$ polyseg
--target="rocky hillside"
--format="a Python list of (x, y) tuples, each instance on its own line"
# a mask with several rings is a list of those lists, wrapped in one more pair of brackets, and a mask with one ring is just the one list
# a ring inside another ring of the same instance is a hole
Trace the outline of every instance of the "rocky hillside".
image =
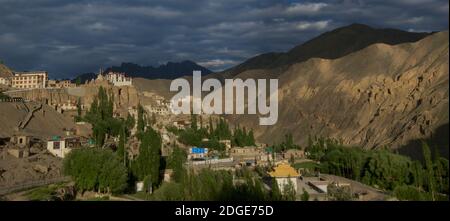
[[(72, 119), (61, 114), (57, 112), (51, 107), (47, 105), (43, 105), (41, 109), (36, 112), (33, 117), (22, 132), (28, 134), (32, 134), (37, 137), (42, 139), (46, 139), (52, 136), (57, 135), (64, 135), (63, 128), (74, 128), (74, 124)], [(33, 105), (29, 103), (26, 104), (18, 103), (0, 102), (0, 138), (10, 137), (16, 133), (16, 129), (20, 121), (21, 121), (26, 117), (27, 113), (27, 107), (23, 106), (26, 105), (30, 108)]]
[(7, 77), (12, 76), (12, 72), (8, 67), (1, 63), (0, 64), (0, 77)]
[(361, 50), (334, 60), (315, 58), (294, 64), (281, 73), (275, 73), (277, 69), (258, 69), (241, 72), (236, 76), (241, 78), (279, 75), (279, 119), (277, 125), (265, 127), (255, 126), (256, 116), (243, 115), (230, 117), (231, 121), (255, 128), (258, 140), (270, 143), (280, 140), (285, 133), (292, 133), (297, 142), (305, 144), (309, 135), (332, 137), (342, 139), (344, 143), (369, 148), (379, 148), (386, 146), (399, 149), (408, 154), (417, 154), (417, 145), (414, 141), (427, 138), (432, 139), (439, 147), (444, 155), (448, 156), (448, 135), (442, 135), (448, 130), (449, 112), (449, 47), (449, 36), (447, 31), (434, 34), (414, 43), (406, 43), (392, 46), (387, 44), (373, 44)]
[(80, 87), (61, 89), (55, 89), (49, 90), (43, 89), (39, 89), (20, 91), (16, 91), (8, 92), (7, 94), (12, 97), (21, 97), (27, 100), (40, 101), (45, 101), (50, 105), (78, 102), (79, 98), (81, 102), (88, 109), (96, 96), (97, 96), (100, 85), (101, 86), (114, 96), (114, 108), (126, 114), (128, 107), (137, 106), (139, 102), (138, 97), (138, 93), (135, 87), (123, 86), (125, 87), (115, 87), (109, 84), (105, 81), (101, 82), (95, 82), (93, 81)]

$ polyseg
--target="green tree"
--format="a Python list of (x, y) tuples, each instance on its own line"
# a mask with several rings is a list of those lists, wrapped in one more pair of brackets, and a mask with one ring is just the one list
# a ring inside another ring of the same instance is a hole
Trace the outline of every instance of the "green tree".
[(121, 163), (118, 157), (114, 153), (109, 150), (97, 149), (84, 148), (72, 150), (63, 161), (63, 173), (68, 176), (71, 176), (74, 181), (77, 188), (82, 191), (89, 190), (107, 193), (119, 193), (124, 191), (127, 186), (127, 170)]
[(125, 122), (127, 129), (128, 130), (129, 130), (133, 129), (135, 124), (135, 120), (133, 116), (129, 114), (128, 113), (127, 118)]
[(303, 192), (301, 196), (301, 200), (304, 201), (308, 201), (310, 197), (308, 192), (303, 188)]
[(177, 146), (175, 146), (171, 154), (168, 159), (168, 168), (174, 169), (173, 170), (173, 179), (177, 182), (181, 182), (186, 172), (184, 168), (184, 164), (186, 161), (186, 152)]
[(108, 136), (118, 136), (122, 122), (120, 120), (113, 117), (113, 108), (114, 98), (112, 93), (108, 96), (107, 91), (103, 87), (99, 87), (99, 90), (97, 95), (92, 102), (90, 110), (86, 113), (85, 118), (86, 121), (92, 124), (93, 128), (93, 136), (95, 140), (97, 147), (102, 147), (105, 141)]
[(81, 84), (81, 78), (78, 76), (75, 81), (76, 86), (82, 85)]
[(141, 180), (148, 181), (151, 186), (155, 187), (159, 184), (160, 178), (159, 176), (161, 155), (161, 143), (162, 143), (160, 135), (156, 131), (149, 127), (144, 133), (142, 137), (141, 142), (139, 149), (139, 154), (136, 160), (133, 162), (132, 169), (134, 176)]
[(436, 185), (435, 181), (433, 164), (432, 160), (431, 153), (430, 149), (427, 143), (423, 142), (422, 143), (422, 147), (423, 155), (425, 162), (425, 166), (427, 179), (429, 190), (430, 191), (432, 200), (434, 201), (436, 200), (435, 196), (436, 188), (435, 184)]
[(340, 187), (336, 185), (332, 184), (329, 184), (327, 188), (327, 193), (330, 200), (339, 201), (350, 201), (353, 199), (351, 191), (349, 187)]
[(282, 194), (284, 200), (291, 201), (295, 201), (296, 199), (296, 192), (294, 187), (294, 183), (292, 182), (290, 178), (289, 177), (288, 183), (284, 185), (284, 186)]
[(254, 146), (256, 145), (256, 142), (255, 141), (253, 129), (252, 128), (249, 132), (248, 136), (249, 138), (249, 145)]
[(152, 125), (156, 124), (157, 120), (156, 115), (157, 114), (153, 113), (151, 119), (151, 125)]
[(394, 190), (394, 195), (397, 199), (402, 200), (422, 201), (431, 199), (430, 198), (430, 195), (422, 191), (415, 187), (407, 185), (400, 185), (402, 186), (397, 186)]
[(146, 122), (144, 114), (144, 110), (142, 106), (142, 105), (139, 104), (137, 110), (137, 133), (138, 135), (143, 134), (143, 133), (145, 130), (145, 122)]
[(82, 111), (81, 102), (81, 98), (78, 98), (77, 101), (77, 111), (76, 122), (78, 122), (82, 120)]
[(126, 131), (126, 127), (124, 124), (121, 128), (121, 131), (119, 136), (119, 140), (117, 152), (120, 160), (124, 163), (123, 164), (125, 167), (127, 163), (127, 151), (125, 145), (127, 137)]
[(197, 116), (195, 114), (191, 114), (191, 129), (195, 131), (198, 129), (197, 120)]

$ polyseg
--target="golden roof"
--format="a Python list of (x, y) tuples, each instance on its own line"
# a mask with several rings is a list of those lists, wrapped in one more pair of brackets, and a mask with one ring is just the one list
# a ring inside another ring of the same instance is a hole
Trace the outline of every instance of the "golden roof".
[(297, 177), (301, 175), (292, 167), (289, 164), (283, 163), (274, 168), (274, 171), (268, 173), (272, 177)]

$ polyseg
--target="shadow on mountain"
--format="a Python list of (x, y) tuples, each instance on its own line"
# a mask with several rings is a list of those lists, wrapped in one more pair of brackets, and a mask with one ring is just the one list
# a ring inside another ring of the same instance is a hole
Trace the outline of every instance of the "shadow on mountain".
[(425, 139), (418, 139), (412, 140), (405, 145), (400, 147), (398, 150), (399, 153), (410, 157), (415, 160), (423, 160), (422, 145), (422, 141), (425, 141), (430, 147), (433, 154), (437, 149), (440, 155), (445, 158), (449, 160), (449, 136), (448, 138), (449, 130), (449, 123), (445, 123), (447, 124), (442, 125), (435, 130), (432, 136)]

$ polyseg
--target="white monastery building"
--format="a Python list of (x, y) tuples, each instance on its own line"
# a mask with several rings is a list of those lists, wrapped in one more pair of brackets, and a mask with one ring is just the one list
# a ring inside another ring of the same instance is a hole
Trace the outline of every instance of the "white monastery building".
[(106, 75), (106, 79), (115, 86), (131, 86), (132, 84), (132, 78), (130, 77), (125, 77), (127, 76), (123, 73), (110, 72)]

